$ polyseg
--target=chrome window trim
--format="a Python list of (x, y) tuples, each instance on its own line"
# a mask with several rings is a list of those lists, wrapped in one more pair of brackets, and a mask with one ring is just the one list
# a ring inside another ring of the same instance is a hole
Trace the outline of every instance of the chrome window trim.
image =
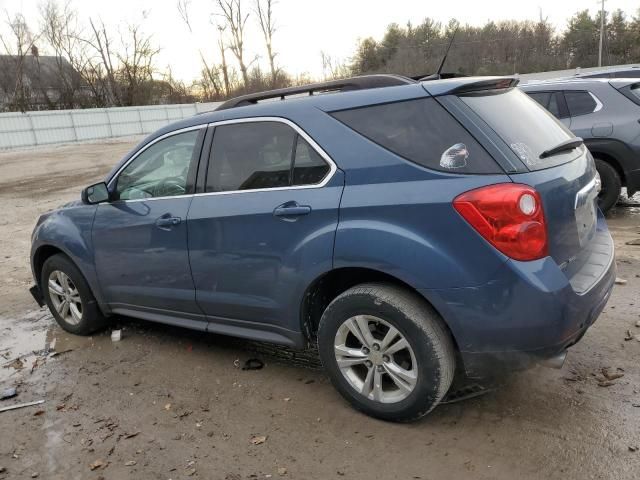
[[(145, 145), (140, 149), (124, 164), (119, 168), (109, 180), (107, 184), (107, 188), (111, 187), (113, 183), (125, 168), (127, 168), (136, 158), (150, 147), (156, 143), (167, 138), (172, 136), (190, 131), (202, 129), (207, 127), (207, 124), (200, 124), (195, 126), (187, 127), (166, 133), (156, 138)], [(166, 198), (172, 198), (170, 197), (163, 197)], [(162, 198), (160, 197), (154, 197), (157, 198)]]
[(308, 142), (311, 147), (328, 163), (330, 169), (321, 182), (315, 184), (299, 185), (290, 186), (217, 192), (208, 192), (162, 197), (154, 197), (142, 199), (118, 200), (114, 202), (122, 202), (126, 203), (133, 202), (143, 202), (178, 198), (236, 194), (241, 193), (248, 193), (270, 191), (295, 190), (318, 188), (324, 187), (333, 177), (338, 168), (332, 159), (313, 138), (306, 133), (299, 125), (288, 119), (281, 117), (248, 117), (236, 119), (224, 120), (188, 127), (164, 134), (150, 142), (133, 155), (113, 176), (109, 181), (108, 188), (112, 183), (125, 168), (139, 155), (150, 146), (161, 140), (170, 136), (189, 131), (204, 128), (234, 124), (264, 122), (277, 122), (285, 124), (293, 129)]
[(591, 113), (594, 113), (599, 111), (603, 108), (603, 104), (602, 103), (595, 94), (594, 94), (590, 91), (588, 91), (589, 94), (593, 99), (596, 103), (596, 107), (594, 109)]

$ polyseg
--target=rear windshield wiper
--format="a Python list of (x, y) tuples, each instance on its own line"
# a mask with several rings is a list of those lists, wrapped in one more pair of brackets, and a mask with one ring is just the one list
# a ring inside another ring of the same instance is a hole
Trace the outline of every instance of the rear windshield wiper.
[(563, 142), (550, 149), (543, 151), (538, 158), (542, 159), (553, 156), (566, 151), (572, 150), (579, 147), (585, 143), (581, 137), (576, 137)]

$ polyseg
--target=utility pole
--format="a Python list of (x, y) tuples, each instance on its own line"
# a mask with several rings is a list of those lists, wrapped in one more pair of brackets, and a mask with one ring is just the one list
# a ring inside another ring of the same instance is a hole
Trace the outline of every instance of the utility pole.
[(603, 44), (604, 22), (604, 6), (605, 0), (601, 0), (601, 22), (600, 29), (599, 48), (598, 63), (598, 67), (602, 67), (602, 56)]

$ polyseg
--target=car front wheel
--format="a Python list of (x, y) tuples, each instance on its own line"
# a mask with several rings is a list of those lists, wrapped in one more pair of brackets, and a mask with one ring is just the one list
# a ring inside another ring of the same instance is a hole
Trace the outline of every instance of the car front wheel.
[(429, 413), (445, 395), (452, 382), (455, 368), (455, 354), (452, 340), (440, 317), (424, 299), (400, 287), (384, 284), (364, 284), (352, 288), (338, 296), (326, 309), (321, 319), (318, 334), (318, 346), (321, 359), (336, 389), (357, 409), (376, 418), (392, 421), (409, 421), (417, 419)]
[(57, 254), (48, 258), (43, 264), (40, 283), (47, 306), (58, 323), (64, 330), (80, 335), (87, 335), (105, 326), (107, 321), (100, 310), (88, 284), (79, 270), (69, 258), (62, 254)]

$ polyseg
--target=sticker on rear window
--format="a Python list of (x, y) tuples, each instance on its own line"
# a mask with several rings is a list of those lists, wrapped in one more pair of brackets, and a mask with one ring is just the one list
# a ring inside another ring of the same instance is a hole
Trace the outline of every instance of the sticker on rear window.
[(517, 143), (512, 143), (510, 146), (513, 151), (517, 154), (519, 158), (523, 161), (529, 166), (533, 166), (537, 165), (540, 161), (534, 154), (530, 147), (524, 143), (521, 142)]
[(440, 160), (440, 166), (447, 169), (459, 169), (467, 166), (467, 159), (469, 155), (467, 147), (464, 143), (458, 143), (446, 149), (443, 153)]

